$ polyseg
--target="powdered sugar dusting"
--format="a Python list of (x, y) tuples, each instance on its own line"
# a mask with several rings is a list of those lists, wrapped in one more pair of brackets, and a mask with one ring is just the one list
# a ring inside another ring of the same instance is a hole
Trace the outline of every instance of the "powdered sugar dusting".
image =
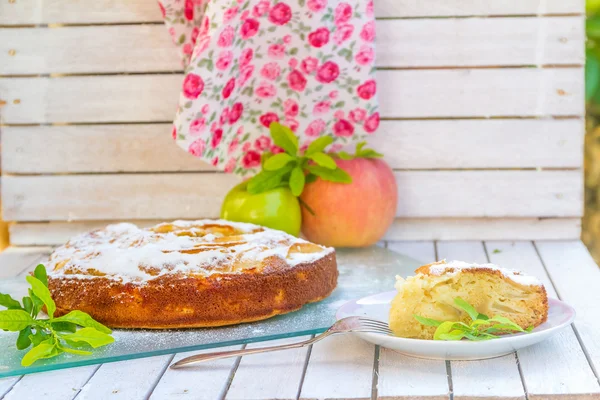
[(542, 286), (542, 283), (536, 278), (516, 270), (499, 267), (500, 266), (490, 263), (482, 264), (470, 263), (462, 261), (452, 261), (448, 262), (444, 261), (434, 264), (429, 267), (429, 273), (438, 276), (445, 274), (452, 270), (456, 273), (465, 270), (479, 268), (485, 268), (495, 270), (501, 272), (503, 276), (519, 284), (527, 286)]
[(216, 273), (235, 274), (257, 267), (265, 258), (273, 256), (282, 259), (291, 267), (302, 263), (315, 261), (334, 251), (330, 248), (312, 245), (311, 252), (294, 252), (295, 247), (311, 243), (280, 231), (264, 228), (257, 225), (219, 220), (178, 221), (143, 229), (128, 223), (110, 225), (103, 229), (90, 232), (74, 237), (66, 244), (56, 249), (51, 255), (47, 267), (50, 276), (86, 279), (93, 279), (99, 276), (124, 282), (141, 283), (167, 274), (190, 274), (206, 276)]

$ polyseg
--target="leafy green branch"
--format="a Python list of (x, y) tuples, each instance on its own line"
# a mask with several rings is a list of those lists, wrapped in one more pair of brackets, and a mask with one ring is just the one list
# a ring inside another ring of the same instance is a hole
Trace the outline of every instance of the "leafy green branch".
[[(0, 312), (0, 330), (19, 332), (16, 343), (17, 349), (22, 350), (32, 347), (23, 357), (21, 362), (22, 366), (29, 366), (38, 360), (57, 356), (64, 352), (81, 355), (91, 355), (91, 349), (103, 346), (114, 342), (110, 329), (96, 321), (85, 312), (74, 310), (63, 316), (55, 318), (56, 306), (49, 292), (47, 274), (44, 265), (40, 264), (36, 268), (33, 275), (25, 278), (32, 287), (28, 290), (29, 296), (23, 297), (21, 304), (9, 295), (0, 293), (0, 305), (8, 309)], [(38, 315), (44, 305), (49, 319), (39, 319)], [(76, 329), (79, 325), (82, 329)]]
[(459, 321), (440, 321), (415, 315), (414, 318), (423, 325), (437, 327), (434, 336), (434, 340), (444, 340), (448, 341), (466, 339), (476, 341), (486, 340), (498, 338), (498, 334), (516, 332), (530, 332), (533, 328), (524, 329), (520, 326), (506, 317), (498, 316), (491, 318), (484, 314), (478, 313), (473, 306), (458, 296), (454, 301), (455, 306), (468, 314), (471, 320), (469, 324)]

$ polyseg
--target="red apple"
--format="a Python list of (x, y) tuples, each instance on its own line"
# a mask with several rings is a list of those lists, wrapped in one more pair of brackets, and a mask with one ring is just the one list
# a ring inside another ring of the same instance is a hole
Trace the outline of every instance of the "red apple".
[(352, 183), (348, 184), (326, 181), (319, 178), (311, 184), (307, 184), (300, 198), (315, 213), (312, 215), (306, 207), (302, 207), (302, 231), (308, 240), (324, 245), (339, 247), (362, 247), (374, 244), (382, 237), (393, 221), (396, 213), (397, 203), (397, 187), (394, 175), (390, 167), (382, 159), (372, 158), (356, 158), (349, 160), (336, 159), (336, 164), (352, 177)]

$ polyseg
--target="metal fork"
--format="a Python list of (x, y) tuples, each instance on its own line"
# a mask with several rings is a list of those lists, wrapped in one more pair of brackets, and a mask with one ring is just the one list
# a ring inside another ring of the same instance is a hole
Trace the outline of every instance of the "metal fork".
[(194, 363), (198, 363), (206, 361), (232, 357), (241, 356), (288, 349), (298, 348), (313, 344), (325, 338), (335, 334), (354, 332), (362, 332), (375, 333), (387, 335), (392, 335), (392, 332), (389, 328), (387, 323), (362, 317), (357, 317), (353, 316), (339, 320), (323, 333), (310, 339), (301, 342), (274, 346), (228, 351), (217, 352), (200, 354), (184, 358), (171, 365), (170, 368), (175, 369), (181, 368)]

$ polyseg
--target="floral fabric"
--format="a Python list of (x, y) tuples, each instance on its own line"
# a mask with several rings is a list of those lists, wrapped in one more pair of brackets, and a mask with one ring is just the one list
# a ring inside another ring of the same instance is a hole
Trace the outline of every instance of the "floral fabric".
[(288, 126), (299, 136), (301, 148), (324, 134), (334, 137), (333, 151), (351, 143), (363, 140), (378, 129), (379, 117), (376, 98), (377, 86), (375, 79), (375, 25), (372, 0), (160, 0), (159, 4), (170, 34), (178, 48), (185, 68), (182, 90), (172, 132), (175, 141), (190, 153), (226, 171), (244, 175), (255, 172), (260, 165), (260, 154), (265, 151), (278, 152), (282, 150), (274, 147), (269, 136), (269, 123), (276, 121)]

